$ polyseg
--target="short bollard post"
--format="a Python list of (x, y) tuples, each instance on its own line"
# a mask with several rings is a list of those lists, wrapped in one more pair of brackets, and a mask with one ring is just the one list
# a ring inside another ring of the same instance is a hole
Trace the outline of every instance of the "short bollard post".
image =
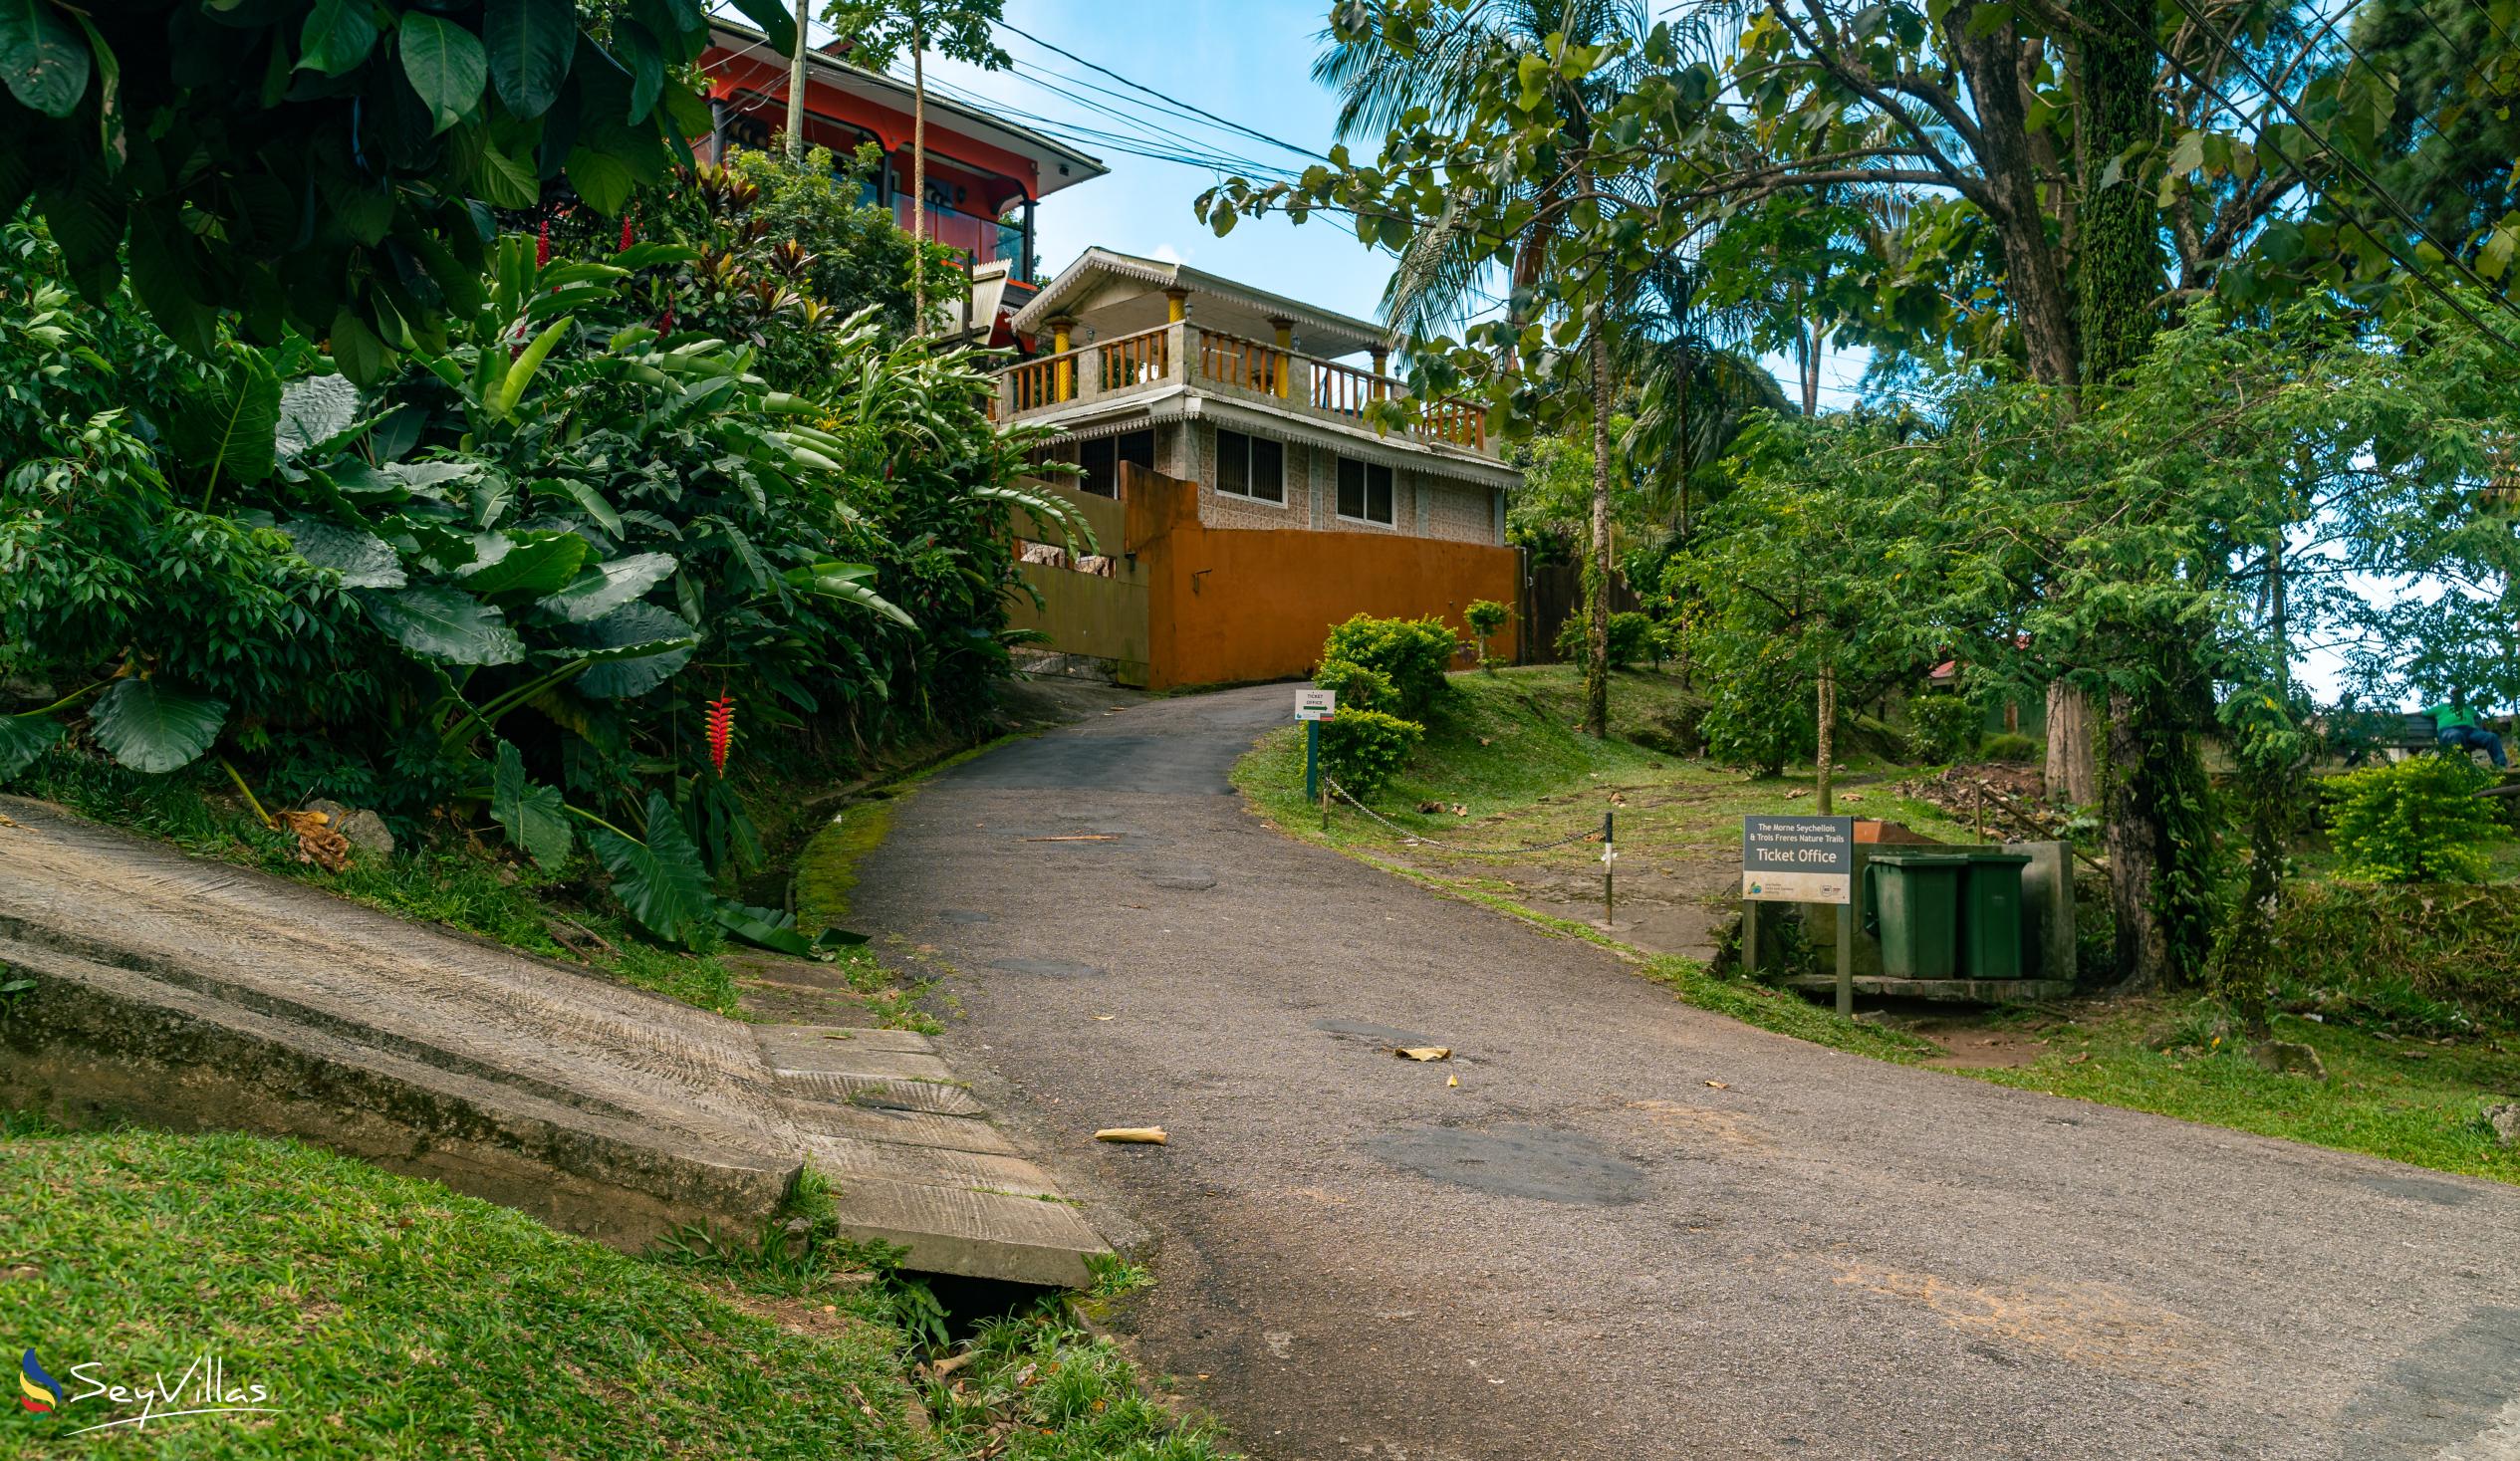
[(1604, 816), (1603, 839), (1604, 846), (1603, 862), (1604, 866), (1605, 928), (1615, 924), (1615, 908), (1614, 865), (1616, 856), (1615, 842), (1615, 814), (1606, 810)]
[(1853, 903), (1841, 902), (1837, 909), (1838, 930), (1836, 980), (1836, 1009), (1840, 1015), (1852, 1016), (1854, 1010), (1852, 941), (1854, 932)]

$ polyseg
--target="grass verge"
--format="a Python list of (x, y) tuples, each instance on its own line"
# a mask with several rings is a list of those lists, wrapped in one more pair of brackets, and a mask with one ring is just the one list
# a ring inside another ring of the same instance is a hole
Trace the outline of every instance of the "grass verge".
[[(692, 1241), (641, 1259), (548, 1230), (523, 1215), (292, 1142), (245, 1136), (61, 1131), (24, 1116), (0, 1119), (0, 1328), (63, 1384), (69, 1402), (53, 1413), (0, 1416), (7, 1454), (251, 1458), (834, 1457), (933, 1461), (988, 1455), (1044, 1460), (1211, 1461), (1222, 1454), (1204, 1431), (1181, 1428), (1144, 1398), (1127, 1361), (1054, 1305), (985, 1325), (949, 1376), (933, 1363), (941, 1317), (932, 1295), (867, 1251), (817, 1238), (808, 1200), (801, 1238), (775, 1226), (751, 1246)], [(73, 1436), (82, 1427), (138, 1415), (140, 1406), (83, 1393), (91, 1384), (173, 1385), (202, 1356), (215, 1355), (228, 1388), (267, 1387), (262, 1413), (165, 1418)]]

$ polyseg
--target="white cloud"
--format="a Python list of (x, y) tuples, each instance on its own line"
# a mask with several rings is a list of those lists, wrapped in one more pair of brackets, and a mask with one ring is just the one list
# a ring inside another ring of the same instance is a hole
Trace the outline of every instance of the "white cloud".
[(1189, 263), (1189, 256), (1168, 243), (1157, 244), (1146, 256), (1160, 263), (1183, 265)]

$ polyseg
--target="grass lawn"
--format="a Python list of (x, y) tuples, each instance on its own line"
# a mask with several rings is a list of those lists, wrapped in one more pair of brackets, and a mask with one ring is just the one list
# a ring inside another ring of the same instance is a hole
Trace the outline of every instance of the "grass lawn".
[[(1370, 803), (1389, 823), (1434, 845), (1415, 845), (1341, 805), (1328, 821), (1304, 801), (1301, 730), (1274, 732), (1236, 767), (1234, 782), (1280, 829), (1566, 935), (1614, 948), (1687, 1002), (1770, 1030), (1889, 1060), (1921, 1064), (1949, 1055), (1951, 1020), (1849, 1021), (1803, 999), (1709, 972), (1703, 960), (1638, 947), (1557, 903), (1534, 892), (1599, 882), (1598, 841), (1500, 860), (1445, 852), (1443, 847), (1529, 847), (1597, 827), (1604, 809), (1616, 812), (1622, 887), (1655, 877), (1708, 898), (1726, 897), (1736, 871), (1742, 815), (1813, 811), (1809, 768), (1765, 782), (1621, 738), (1655, 733), (1686, 698), (1674, 677), (1639, 671), (1613, 676), (1612, 740), (1596, 742), (1580, 734), (1581, 678), (1570, 666), (1536, 666), (1453, 676), (1456, 694), (1403, 774)], [(2271, 1073), (2254, 1065), (2210, 1001), (2089, 1001), (1967, 1018), (1963, 1029), (1996, 1032), (2020, 1048), (2022, 1064), (1955, 1070), (1954, 1074), (2520, 1183), (2520, 1150), (2498, 1146), (2480, 1111), (2489, 1100), (2520, 1096), (2520, 1037), (2497, 1039), (2498, 1025), (2464, 1019), (2381, 969), (2307, 972), (2278, 984), (2279, 1001), (2324, 1017), (2278, 1016), (2276, 1038), (2315, 1048), (2331, 1080)], [(1890, 791), (1910, 769), (1858, 757), (1840, 770), (1841, 812), (1901, 822), (1927, 836), (1956, 843), (1980, 840), (1934, 807)], [(2476, 979), (2491, 981), (2513, 966), (2488, 950), (2468, 954)], [(1911, 1033), (1910, 1024), (1945, 1032), (1940, 1040)]]
[(2280, 1014), (2272, 1021), (2275, 1039), (2309, 1045), (2319, 1053), (2328, 1081), (2266, 1071), (2246, 1057), (2242, 1041), (2211, 1004), (2123, 1003), (2077, 1002), (2075, 1015), (2061, 1018), (2030, 1011), (2010, 1019), (2048, 1041), (2047, 1050), (2027, 1066), (1966, 1071), (1978, 1079), (2398, 1160), (2431, 1168), (2520, 1183), (2520, 1148), (2501, 1146), (2480, 1112), (2489, 1099), (2520, 1097), (2520, 1057), (2497, 1039), (2432, 1040), (2385, 1039), (2380, 1033)]
[[(25, 1118), (0, 1117), (0, 1332), (37, 1356), (71, 1401), (49, 1416), (13, 1408), (0, 1422), (0, 1455), (246, 1457), (799, 1457), (922, 1461), (989, 1455), (1050, 1460), (1206, 1461), (1221, 1454), (1203, 1432), (1181, 1428), (1142, 1395), (1128, 1362), (1054, 1307), (984, 1326), (964, 1363), (943, 1379), (917, 1367), (932, 1339), (933, 1298), (843, 1244), (720, 1249), (701, 1242), (638, 1259), (547, 1229), (523, 1215), (292, 1142), (244, 1136), (59, 1131)], [(163, 1419), (71, 1437), (69, 1431), (140, 1413), (106, 1396), (80, 1397), (90, 1383), (181, 1387), (183, 1370), (215, 1353), (228, 1389), (267, 1386), (268, 1413)]]

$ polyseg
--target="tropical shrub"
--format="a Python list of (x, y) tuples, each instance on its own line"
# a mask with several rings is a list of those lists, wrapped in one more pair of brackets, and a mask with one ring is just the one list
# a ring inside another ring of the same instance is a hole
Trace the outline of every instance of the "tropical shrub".
[(1908, 696), (1904, 708), (1909, 725), (1906, 748), (1911, 759), (1920, 764), (1938, 765), (1955, 761), (1968, 752), (1982, 717), (1977, 704), (1958, 694), (1918, 693)]
[[(870, 144), (866, 155), (839, 169), (828, 149), (811, 148), (800, 167), (771, 152), (736, 148), (722, 165), (704, 164), (647, 198), (634, 224), (638, 236), (689, 246), (698, 257), (675, 267), (651, 271), (644, 291), (656, 319), (669, 312), (676, 328), (753, 347), (755, 371), (778, 388), (810, 392), (825, 377), (837, 338), (860, 317), (895, 338), (909, 335), (912, 317), (909, 277), (914, 244), (886, 208), (862, 204), (861, 180), (879, 161)], [(596, 218), (585, 241), (599, 258), (618, 245)], [(929, 277), (949, 277), (950, 250), (930, 245)]]
[(1422, 724), (1380, 711), (1367, 709), (1350, 710), (1343, 705), (1336, 717), (1322, 726), (1322, 757), (1329, 775), (1352, 796), (1362, 799), (1381, 789), (1399, 771), (1424, 734)]
[(1389, 680), (1392, 692), (1385, 709), (1406, 718), (1422, 720), (1449, 690), (1446, 671), (1460, 645), (1451, 630), (1438, 617), (1379, 618), (1360, 613), (1333, 628), (1325, 644), (1322, 661), (1325, 665), (1345, 661), (1380, 672)]
[(1060, 520), (1060, 509), (1009, 490), (1029, 442), (992, 429), (980, 408), (987, 382), (963, 360), (882, 340), (864, 324), (831, 338), (823, 394), (780, 393), (751, 371), (752, 352), (711, 338), (655, 335), (637, 296), (637, 272), (689, 263), (691, 251), (651, 242), (600, 262), (538, 263), (533, 240), (511, 236), (470, 298), (451, 300), (443, 351), (416, 344), (404, 368), (376, 392), (359, 389), (302, 341), (263, 351), (223, 339), (207, 362), (153, 360), (130, 391), (46, 285), (42, 239), (21, 226), (3, 234), (23, 271), (0, 280), (0, 381), (36, 406), (0, 414), (9, 471), (0, 484), (0, 780), (19, 773), (85, 711), (79, 732), (128, 767), (163, 773), (220, 748), (254, 762), (266, 790), (374, 805), (409, 830), (436, 812), (485, 813), (513, 848), (549, 866), (568, 860), (583, 831), (626, 905), (659, 936), (688, 943), (714, 924), (787, 947), (779, 916), (716, 899), (708, 877), (759, 856), (749, 821), (721, 775), (736, 704), (753, 731), (833, 723), (862, 739), (970, 711), (1002, 664), (1003, 593), (1013, 574), (1001, 519), (1010, 501)]
[(2502, 834), (2489, 806), (2473, 794), (2490, 783), (2491, 776), (2462, 755), (2421, 754), (2394, 764), (2370, 767), (2329, 781), (2332, 838), (2349, 875), (2381, 882), (2478, 881), (2490, 870), (2483, 847)]
[[(1658, 662), (1663, 650), (1658, 626), (1649, 615), (1640, 611), (1625, 610), (1611, 613), (1608, 627), (1610, 664), (1615, 668), (1628, 668), (1642, 660), (1651, 659)], [(1580, 667), (1588, 665), (1590, 652), (1589, 629), (1584, 614), (1571, 615), (1561, 624), (1555, 648), (1563, 658)]]

